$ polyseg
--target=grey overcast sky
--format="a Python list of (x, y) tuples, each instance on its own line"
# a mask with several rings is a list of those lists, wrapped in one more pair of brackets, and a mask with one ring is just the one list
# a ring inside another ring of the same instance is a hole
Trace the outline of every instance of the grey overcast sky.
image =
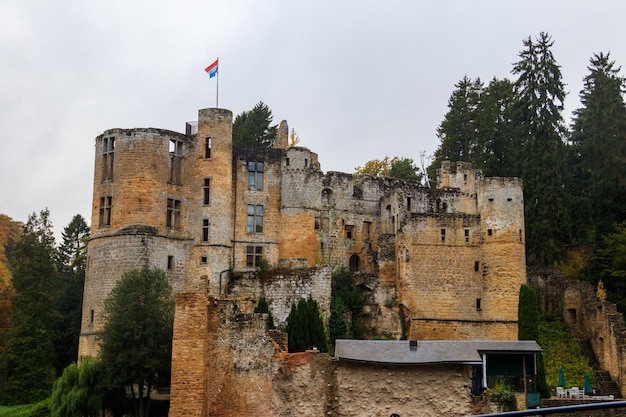
[(262, 100), (272, 109), (276, 123), (285, 118), (300, 136), (302, 145), (317, 153), (323, 170), (349, 172), (368, 160), (388, 156), (412, 157), (417, 163), (421, 152), (431, 155), (439, 144), (435, 133), (447, 110), (447, 101), (456, 84), (464, 75), (485, 80), (508, 77), (525, 38), (547, 31), (554, 39), (553, 53), (561, 67), (568, 94), (565, 117), (568, 123), (570, 112), (581, 105), (578, 96), (591, 54), (609, 51), (618, 65), (626, 65), (626, 2), (619, 0), (455, 0), (440, 1), (298, 0), (118, 0), (96, 1), (74, 0), (0, 0), (0, 123), (2, 139), (0, 154), (0, 212), (22, 222), (31, 213), (49, 207), (57, 237), (75, 214), (82, 214), (89, 224), (95, 137), (110, 128), (157, 127), (183, 132), (186, 121), (196, 120), (198, 109), (216, 106), (216, 78), (210, 79), (203, 69), (219, 57), (219, 107), (230, 109), (236, 115)]

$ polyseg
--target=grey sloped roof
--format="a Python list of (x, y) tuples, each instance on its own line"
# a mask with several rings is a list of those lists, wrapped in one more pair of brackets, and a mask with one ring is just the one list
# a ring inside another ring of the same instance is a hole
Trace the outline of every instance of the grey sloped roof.
[[(482, 364), (481, 353), (508, 353), (512, 354), (529, 353), (538, 353), (543, 351), (535, 341), (490, 341), (468, 340), (406, 341), (357, 340), (337, 339), (335, 347), (335, 359), (342, 360), (384, 364), (442, 364), (446, 363), (453, 364)], [(417, 347), (411, 348), (411, 342)]]

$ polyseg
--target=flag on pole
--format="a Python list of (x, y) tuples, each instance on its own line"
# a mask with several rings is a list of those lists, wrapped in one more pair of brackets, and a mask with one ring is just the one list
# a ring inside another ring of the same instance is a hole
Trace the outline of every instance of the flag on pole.
[(212, 63), (212, 64), (205, 68), (205, 71), (209, 74), (210, 78), (213, 78), (218, 72), (218, 64), (219, 58)]

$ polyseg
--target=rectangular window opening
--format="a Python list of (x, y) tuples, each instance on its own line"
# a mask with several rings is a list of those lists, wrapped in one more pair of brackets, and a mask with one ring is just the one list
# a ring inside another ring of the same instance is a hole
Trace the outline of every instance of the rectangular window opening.
[(103, 138), (103, 170), (102, 181), (113, 181), (114, 152), (115, 144), (115, 137)]
[(321, 210), (320, 214), (320, 218), (321, 222), (320, 227), (323, 230), (328, 230), (329, 228), (329, 215), (330, 211), (328, 210)]
[(409, 195), (407, 198), (407, 211), (410, 212), (411, 210), (411, 198)]
[(488, 229), (487, 232), (488, 236), (492, 236), (493, 234), (493, 229)]
[(263, 233), (263, 205), (247, 205), (247, 233)]
[(248, 165), (248, 190), (263, 190), (264, 174), (264, 163), (259, 161), (249, 161), (247, 165)]
[(90, 311), (90, 323), (94, 323), (95, 315), (95, 311), (96, 310), (92, 309)]
[(263, 256), (263, 246), (246, 246), (246, 267), (259, 267), (260, 263)]
[(182, 168), (183, 146), (183, 142), (179, 140), (170, 139), (170, 144), (169, 148), (170, 156), (170, 169), (169, 182), (174, 184), (181, 185), (182, 183)]
[(203, 205), (209, 205), (210, 201), (210, 185), (211, 179), (209, 178), (204, 178), (203, 183)]
[(207, 264), (208, 262), (208, 257), (206, 256), (201, 256), (201, 261), (200, 259), (201, 264)]
[(167, 269), (169, 270), (173, 270), (174, 268), (174, 256), (170, 255), (168, 255), (167, 260)]
[(345, 234), (345, 238), (348, 239), (354, 239), (354, 227), (351, 225), (346, 225), (344, 226)]
[(112, 197), (110, 196), (100, 197), (99, 221), (99, 226), (101, 227), (106, 226), (110, 226), (111, 224)]
[(211, 137), (206, 137), (205, 140), (205, 156), (204, 154), (205, 159), (210, 159), (211, 157), (211, 146), (212, 142)]
[(482, 299), (478, 298), (476, 300), (476, 310), (479, 311), (481, 310), (481, 300)]
[(447, 229), (443, 228), (441, 230), (441, 241), (444, 242), (446, 238), (446, 230)]
[(464, 231), (465, 243), (469, 243), (470, 241), (470, 231), (469, 229), (465, 229)]
[(166, 227), (176, 229), (180, 229), (181, 205), (181, 201), (173, 199), (167, 199), (167, 208)]
[(480, 263), (479, 261), (475, 261), (474, 266), (474, 271), (477, 272), (479, 271), (480, 267)]
[(372, 237), (370, 235), (371, 231), (371, 226), (372, 222), (366, 221), (363, 224), (363, 234), (365, 239), (368, 240)]
[(202, 241), (204, 242), (208, 242), (209, 238), (209, 219), (203, 219), (202, 232)]

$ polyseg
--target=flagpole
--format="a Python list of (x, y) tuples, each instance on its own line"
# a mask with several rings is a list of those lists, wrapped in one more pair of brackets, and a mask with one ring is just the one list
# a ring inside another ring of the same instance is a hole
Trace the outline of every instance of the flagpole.
[[(218, 65), (217, 75), (216, 96), (216, 108), (219, 108), (219, 104), (218, 106), (219, 100), (219, 64)], [(219, 62), (219, 57), (217, 58), (218, 64)]]

